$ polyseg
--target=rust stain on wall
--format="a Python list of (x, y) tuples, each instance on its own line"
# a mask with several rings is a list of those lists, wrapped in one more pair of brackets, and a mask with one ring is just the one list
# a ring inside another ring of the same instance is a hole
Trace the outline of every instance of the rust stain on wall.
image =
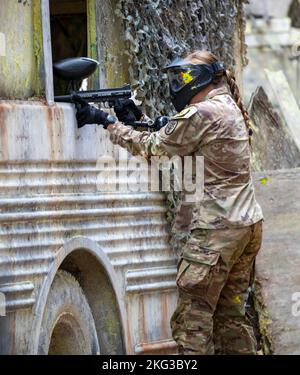
[(7, 141), (7, 130), (6, 113), (8, 109), (9, 111), (10, 106), (6, 104), (0, 104), (0, 154), (1, 160), (7, 160), (9, 155), (9, 153)]

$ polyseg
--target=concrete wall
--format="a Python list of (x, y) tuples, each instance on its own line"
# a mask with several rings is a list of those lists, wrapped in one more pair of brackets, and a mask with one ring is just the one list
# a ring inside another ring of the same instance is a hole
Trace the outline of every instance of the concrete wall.
[(97, 48), (98, 57), (100, 64), (100, 87), (117, 87), (129, 83), (128, 62), (129, 58), (126, 52), (126, 48), (124, 34), (124, 29), (123, 20), (116, 13), (117, 0), (95, 0), (96, 18)]
[(246, 11), (248, 15), (252, 14), (255, 15), (268, 16), (281, 18), (287, 15), (288, 9), (292, 1), (293, 0), (250, 0), (248, 5), (247, 3), (246, 7)]
[[(175, 280), (176, 270), (176, 256), (168, 242), (169, 235), (165, 216), (166, 210), (164, 194), (159, 193), (126, 191), (127, 182), (134, 182), (136, 166), (131, 159), (131, 165), (126, 158), (115, 169), (98, 162), (101, 155), (119, 159), (121, 150), (109, 142), (107, 132), (95, 124), (77, 130), (73, 107), (68, 104), (50, 107), (37, 102), (0, 102), (0, 222), (0, 292), (6, 293), (8, 317), (0, 319), (0, 353), (38, 353), (39, 329), (48, 292), (56, 272), (64, 258), (73, 250), (85, 249), (103, 262), (107, 273), (117, 287), (123, 325), (125, 333), (125, 344), (129, 353), (143, 353), (148, 354), (176, 348), (171, 339), (169, 319), (175, 307), (177, 295)], [(118, 167), (124, 172), (118, 177), (122, 191), (106, 191), (106, 180), (108, 172), (112, 177)], [(109, 310), (103, 299), (105, 288), (101, 283), (103, 290), (91, 297), (90, 306), (99, 301), (103, 302), (101, 309)], [(97, 326), (109, 339), (116, 327), (104, 328), (102, 319)], [(93, 276), (92, 268), (89, 268), (90, 274), (89, 288), (100, 283)], [(84, 242), (70, 247), (70, 242), (78, 242), (78, 238), (84, 238)], [(121, 354), (114, 348), (113, 352)]]
[(0, 31), (4, 36), (6, 48), (6, 52), (5, 56), (0, 56), (0, 98), (13, 99), (22, 99), (34, 96), (38, 96), (42, 94), (41, 65), (43, 52), (42, 47), (41, 19), (40, 12), (40, 0), (28, 0), (24, 1), (12, 0), (0, 0)]

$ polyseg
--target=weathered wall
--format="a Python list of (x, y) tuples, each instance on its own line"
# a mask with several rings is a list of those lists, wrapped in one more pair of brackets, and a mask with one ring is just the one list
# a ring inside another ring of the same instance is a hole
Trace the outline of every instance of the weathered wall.
[(9, 0), (0, 0), (0, 31), (5, 35), (6, 51), (6, 56), (0, 57), (0, 98), (4, 99), (24, 99), (33, 96), (37, 96), (41, 94), (42, 90), (42, 83), (40, 79), (40, 74), (42, 54), (42, 39), (41, 28), (40, 5), (40, 0)]
[[(286, 169), (300, 167), (300, 150), (297, 146), (295, 139), (289, 128), (281, 118), (270, 102), (263, 88), (259, 87), (252, 96), (248, 110), (252, 121), (253, 134), (252, 147), (252, 167), (256, 170), (269, 170)], [(296, 116), (291, 120), (294, 122)]]
[(96, 22), (98, 57), (100, 64), (100, 87), (108, 87), (106, 86), (114, 87), (121, 86), (125, 83), (129, 83), (128, 68), (128, 61), (125, 50), (124, 37), (124, 30), (122, 20), (115, 12), (116, 6), (118, 0), (95, 0), (96, 14)]
[[(176, 271), (176, 257), (168, 242), (168, 229), (165, 217), (165, 197), (159, 193), (133, 191), (129, 188), (136, 185), (135, 175), (136, 167), (132, 160), (130, 164), (126, 157), (127, 153), (108, 141), (109, 135), (101, 126), (93, 125), (78, 129), (72, 106), (68, 104), (61, 104), (50, 107), (38, 102), (0, 102), (0, 292), (5, 292), (8, 305), (8, 318), (0, 323), (0, 353), (36, 354), (43, 308), (48, 289), (61, 262), (70, 251), (69, 243), (84, 237), (84, 243), (72, 245), (70, 249), (91, 251), (95, 246), (95, 254), (104, 253), (111, 270), (106, 267), (108, 274), (112, 277), (112, 268), (115, 274), (115, 282), (120, 292), (119, 300), (124, 306), (123, 316), (127, 353), (141, 353), (150, 354), (176, 348), (171, 339), (169, 319), (175, 308), (177, 295), (175, 279)], [(87, 294), (99, 286), (105, 290), (89, 300), (90, 306), (95, 306), (100, 322), (99, 311), (109, 309), (103, 298), (107, 291), (93, 272), (93, 267), (89, 267), (89, 280), (81, 284)], [(118, 168), (124, 172), (120, 174), (120, 190), (107, 192), (107, 172), (114, 176)], [(99, 157), (111, 155), (122, 160), (119, 165), (106, 166)], [(115, 335), (116, 325), (104, 327), (102, 320), (97, 327), (106, 335)], [(85, 268), (88, 260), (86, 255), (84, 261)]]
[(273, 71), (278, 71), (282, 70), (287, 78), (293, 93), (300, 103), (299, 78), (299, 54), (297, 50), (299, 46), (300, 34), (300, 30), (295, 28), (291, 27), (291, 22), (289, 18), (283, 18), (266, 21), (259, 19), (247, 23), (246, 35), (247, 53), (249, 64), (245, 67), (243, 77), (245, 90), (244, 91), (245, 102), (249, 102), (251, 95), (258, 86), (262, 86), (266, 92), (270, 101), (275, 105), (277, 104), (271, 89), (266, 80), (265, 69)]

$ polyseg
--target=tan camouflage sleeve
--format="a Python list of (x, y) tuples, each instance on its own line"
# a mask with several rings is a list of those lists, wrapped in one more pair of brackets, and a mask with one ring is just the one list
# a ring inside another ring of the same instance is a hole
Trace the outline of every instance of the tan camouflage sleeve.
[(113, 143), (125, 148), (133, 155), (141, 155), (144, 157), (167, 155), (169, 156), (178, 155), (182, 156), (191, 154), (200, 142), (201, 138), (201, 125), (202, 119), (198, 112), (196, 107), (193, 106), (188, 108), (171, 118), (167, 125), (158, 131), (152, 133), (145, 131), (140, 132), (133, 129), (132, 127), (117, 123), (110, 128), (110, 138)]

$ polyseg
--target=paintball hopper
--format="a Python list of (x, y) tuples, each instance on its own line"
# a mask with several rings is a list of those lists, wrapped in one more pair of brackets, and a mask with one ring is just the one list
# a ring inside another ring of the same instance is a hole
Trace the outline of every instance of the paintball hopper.
[(78, 58), (69, 58), (62, 60), (60, 60), (53, 64), (53, 71), (56, 76), (61, 79), (67, 81), (80, 81), (88, 77), (93, 74), (99, 65), (98, 61), (85, 57), (80, 57)]

